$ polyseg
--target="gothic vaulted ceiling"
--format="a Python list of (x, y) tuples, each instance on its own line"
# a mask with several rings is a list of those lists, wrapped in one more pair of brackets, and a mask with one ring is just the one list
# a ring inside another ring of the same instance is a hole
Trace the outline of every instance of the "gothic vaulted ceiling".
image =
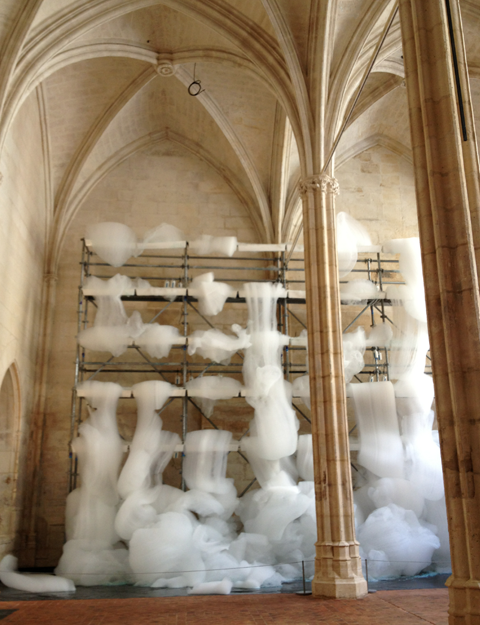
[[(50, 190), (52, 206), (52, 247), (59, 246), (72, 217), (94, 185), (121, 161), (152, 142), (171, 141), (204, 160), (222, 176), (242, 202), (262, 241), (281, 241), (290, 238), (299, 214), (298, 179), (318, 172), (346, 114), (394, 5), (390, 0), (114, 0), (1, 0), (0, 35), (4, 39), (1, 66), (2, 143), (21, 105), (29, 96), (38, 98), (43, 117), (50, 167)], [(381, 144), (410, 159), (410, 145), (399, 22), (396, 16), (335, 155), (337, 165), (375, 144)], [(480, 77), (480, 45), (477, 38), (480, 5), (467, 0), (462, 4), (466, 17), (466, 41), (470, 70), (474, 78)], [(191, 96), (187, 89), (196, 78), (201, 84), (201, 93)]]

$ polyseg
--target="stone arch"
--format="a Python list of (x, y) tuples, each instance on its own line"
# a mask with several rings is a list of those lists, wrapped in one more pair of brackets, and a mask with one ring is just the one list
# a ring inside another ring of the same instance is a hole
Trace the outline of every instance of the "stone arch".
[(0, 387), (0, 496), (2, 503), (0, 515), (0, 557), (13, 550), (18, 522), (17, 513), (20, 503), (17, 499), (17, 492), (19, 468), (19, 449), (21, 426), (21, 413), (20, 384), (17, 366), (14, 361), (7, 369), (3, 377)]

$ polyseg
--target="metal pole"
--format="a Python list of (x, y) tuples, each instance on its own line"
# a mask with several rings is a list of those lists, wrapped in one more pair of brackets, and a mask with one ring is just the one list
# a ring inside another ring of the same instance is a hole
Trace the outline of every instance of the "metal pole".
[[(77, 460), (76, 456), (73, 452), (72, 446), (75, 435), (77, 416), (77, 397), (76, 390), (80, 377), (80, 359), (84, 360), (84, 353), (82, 348), (77, 343), (74, 376), (74, 385), (72, 389), (71, 408), (71, 421), (69, 449), (70, 468), (69, 485), (69, 492), (76, 488), (77, 464)], [(80, 282), (78, 290), (77, 319), (77, 333), (81, 331), (85, 313), (84, 308), (83, 286), (85, 271), (85, 254), (88, 258), (89, 252), (83, 239), (82, 241), (82, 254), (80, 276)], [(82, 400), (80, 397), (78, 411), (78, 415), (81, 419), (81, 406)]]
[[(182, 403), (182, 443), (185, 443), (188, 425), (188, 398), (186, 394)], [(187, 340), (183, 348), (183, 365), (182, 369), (183, 385), (185, 387), (188, 381), (187, 343)], [(183, 331), (185, 339), (188, 335), (188, 307), (187, 296), (185, 295), (183, 299)], [(188, 263), (189, 259), (188, 254), (188, 243), (186, 244), (184, 256), (184, 274), (183, 276), (185, 288), (188, 289), (188, 282), (189, 278), (188, 267)], [(184, 477), (184, 464), (185, 454), (182, 450), (182, 470), (181, 487), (183, 491), (186, 491), (186, 483)]]
[(300, 591), (295, 594), (299, 595), (306, 596), (312, 595), (312, 592), (306, 590), (305, 570), (304, 561), (302, 561), (302, 573), (303, 587), (303, 591)]
[[(285, 367), (286, 379), (290, 382), (291, 375), (290, 366), (289, 347), (290, 346), (286, 345), (284, 354), (285, 360)], [(286, 256), (285, 252), (282, 252), (282, 270), (283, 285), (286, 291), (288, 289), (287, 276), (287, 265)], [(287, 336), (289, 331), (287, 297), (283, 302), (284, 332)]]

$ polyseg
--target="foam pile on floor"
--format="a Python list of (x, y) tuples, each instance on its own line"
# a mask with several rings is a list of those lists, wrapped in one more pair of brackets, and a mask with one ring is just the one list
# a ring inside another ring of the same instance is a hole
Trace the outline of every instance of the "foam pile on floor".
[(34, 593), (42, 593), (75, 592), (75, 586), (72, 580), (56, 575), (20, 573), (17, 570), (17, 558), (11, 555), (5, 555), (0, 564), (0, 580), (5, 586), (19, 590)]

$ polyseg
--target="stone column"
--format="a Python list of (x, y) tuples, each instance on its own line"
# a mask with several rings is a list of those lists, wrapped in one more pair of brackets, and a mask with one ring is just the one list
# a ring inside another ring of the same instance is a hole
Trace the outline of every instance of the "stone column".
[(358, 598), (367, 594), (367, 585), (362, 575), (359, 546), (355, 538), (354, 517), (343, 366), (342, 337), (335, 231), (334, 197), (338, 192), (338, 182), (325, 174), (307, 178), (300, 183), (300, 190), (303, 201), (303, 213), (310, 380), (312, 415), (312, 427), (318, 539), (316, 545), (315, 573), (312, 588), (313, 595), (336, 598)]
[(458, 0), (450, 0), (450, 4), (459, 77), (461, 89), (465, 124), (467, 135), (467, 141), (462, 141), (463, 160), (468, 194), (473, 237), (478, 273), (480, 268), (480, 195), (479, 159), (471, 94), (464, 38), (459, 4)]
[[(472, 170), (478, 178), (478, 166), (474, 162), (476, 150), (465, 147), (462, 135), (447, 19), (445, 0), (399, 0), (414, 163), (418, 212), (433, 372), (444, 475), (453, 570), (448, 582), (450, 597), (449, 621), (451, 625), (480, 624), (480, 301), (472, 222), (478, 207), (478, 184), (471, 184)], [(455, 33), (461, 32), (457, 0), (450, 0)], [(467, 142), (475, 142), (474, 125), (467, 119)], [(457, 55), (461, 55), (461, 65), (466, 66), (463, 45), (457, 45)], [(471, 106), (466, 106), (466, 116), (471, 115)]]

